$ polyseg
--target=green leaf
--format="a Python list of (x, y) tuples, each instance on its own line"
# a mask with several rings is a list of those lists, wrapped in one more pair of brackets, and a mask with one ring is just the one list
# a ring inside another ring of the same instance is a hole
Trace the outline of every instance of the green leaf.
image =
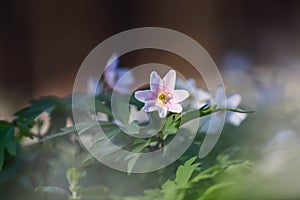
[(213, 173), (209, 173), (206, 171), (202, 172), (194, 177), (191, 181), (191, 182), (195, 183), (203, 180), (213, 178), (218, 174), (219, 174), (219, 171), (218, 170), (214, 170), (214, 171), (211, 172)]
[(63, 101), (60, 99), (56, 97), (50, 96), (46, 97), (43, 97), (39, 99), (31, 100), (30, 102), (30, 106), (27, 107), (21, 110), (14, 114), (17, 117), (16, 122), (17, 126), (21, 128), (24, 128), (30, 125), (41, 113), (46, 112), (50, 113), (55, 109), (61, 109), (63, 106)]
[(169, 116), (166, 121), (162, 130), (163, 135), (165, 136), (175, 134), (177, 133), (180, 123), (180, 115), (178, 114), (173, 114)]
[(114, 116), (116, 116), (115, 120), (117, 119), (119, 121), (123, 124), (126, 125), (128, 125), (129, 115), (129, 109), (128, 102), (125, 101), (127, 100), (126, 96), (120, 95), (116, 95), (115, 97), (115, 101), (113, 106), (114, 112)]
[[(46, 136), (42, 139), (41, 138), (40, 142), (44, 142), (46, 141), (54, 138), (63, 136), (71, 133), (78, 132), (79, 135), (83, 134), (84, 132), (97, 125), (98, 124), (93, 121), (86, 121), (79, 123), (76, 127), (74, 126), (63, 128), (57, 133), (54, 133), (50, 135)], [(112, 125), (113, 125), (112, 123), (108, 122), (103, 122), (103, 126)], [(100, 127), (102, 123), (102, 122), (100, 123)]]
[(4, 146), (3, 141), (0, 141), (0, 171), (2, 169), (4, 162), (4, 158), (5, 150)]
[(41, 187), (36, 187), (34, 191), (37, 192), (43, 192), (48, 193), (57, 194), (68, 197), (69, 195), (67, 191), (61, 188), (53, 186), (39, 186)]
[(222, 192), (223, 192), (225, 188), (227, 188), (235, 183), (231, 182), (222, 182), (217, 184), (216, 184), (208, 188), (203, 195), (199, 200), (206, 200), (210, 199), (217, 200), (221, 200), (222, 198)]
[(217, 105), (212, 105), (210, 106), (205, 106), (201, 108), (198, 110), (191, 111), (183, 115), (182, 114), (181, 120), (181, 124), (183, 124), (194, 119), (208, 115), (216, 112), (227, 111), (242, 113), (252, 113), (256, 111), (252, 110), (244, 110), (240, 109), (226, 108), (217, 108)]
[(15, 131), (14, 127), (11, 123), (4, 121), (0, 121), (0, 170), (2, 169), (4, 161), (5, 151), (6, 149), (8, 153), (14, 156), (16, 155), (17, 140), (16, 139), (14, 135)]
[(126, 200), (162, 200), (163, 198), (161, 191), (158, 189), (151, 189), (149, 190), (145, 190), (144, 192), (144, 196), (133, 196), (122, 198), (119, 199)]
[(78, 194), (79, 192), (79, 196), (83, 197), (84, 200), (96, 200), (105, 199), (107, 195), (108, 191), (108, 189), (106, 187), (102, 186), (90, 186), (92, 187), (88, 187), (80, 189), (79, 188)]
[(197, 158), (198, 157), (193, 157), (187, 161), (177, 169), (176, 176), (175, 180), (173, 181), (168, 180), (162, 187), (163, 189), (162, 191), (164, 195), (164, 200), (174, 200), (172, 199), (180, 200), (184, 199), (185, 191), (186, 189), (190, 187), (191, 183), (190, 179), (193, 173), (198, 167), (200, 163), (193, 164)]
[(191, 111), (183, 115), (182, 114), (181, 120), (181, 124), (183, 124), (197, 118), (205, 116), (213, 113), (214, 112), (215, 112), (217, 105), (213, 105), (208, 107), (207, 107), (197, 110)]
[(197, 157), (194, 157), (186, 161), (184, 165), (179, 167), (176, 173), (176, 176), (175, 181), (178, 186), (184, 188), (189, 186), (189, 181), (192, 175), (195, 170), (200, 164), (200, 163), (193, 164)]
[[(147, 140), (139, 138), (134, 141), (136, 146), (135, 147), (131, 152), (138, 153), (142, 152), (149, 144), (151, 141), (150, 137), (148, 140)], [(138, 159), (140, 154), (128, 154), (130, 155), (126, 157), (125, 160), (129, 160), (127, 166), (127, 173), (130, 175)]]
[(69, 127), (61, 129), (61, 132), (49, 135), (50, 136), (45, 136), (44, 138), (40, 140), (40, 142), (44, 142), (51, 139), (58, 137), (63, 136), (67, 134), (72, 133), (76, 131), (75, 127)]
[(68, 169), (67, 173), (67, 177), (69, 184), (69, 185), (74, 186), (78, 185), (79, 179), (80, 178), (82, 174), (81, 171), (75, 168), (71, 168), (69, 169)]
[[(172, 181), (168, 180), (167, 183), (166, 181), (162, 187), (163, 199), (166, 200), (179, 200), (177, 188), (176, 184)], [(181, 197), (180, 199), (182, 199)]]
[(106, 114), (111, 117), (113, 117), (112, 112), (110, 109), (110, 108), (107, 107), (106, 103), (98, 100), (95, 100), (95, 108), (97, 112), (100, 112)]
[(232, 159), (240, 150), (240, 148), (238, 147), (232, 147), (228, 148), (223, 151), (217, 156), (217, 160), (221, 165), (222, 166), (226, 167), (227, 166), (231, 164), (236, 161), (229, 160)]
[(231, 108), (226, 108), (222, 109), (217, 109), (218, 112), (219, 110), (222, 111), (222, 110), (234, 112), (243, 113), (253, 113), (256, 111), (254, 109), (250, 110), (235, 109)]
[(144, 106), (144, 103), (141, 102), (136, 99), (134, 95), (133, 94), (130, 98), (129, 103), (136, 106), (139, 110), (140, 109)]

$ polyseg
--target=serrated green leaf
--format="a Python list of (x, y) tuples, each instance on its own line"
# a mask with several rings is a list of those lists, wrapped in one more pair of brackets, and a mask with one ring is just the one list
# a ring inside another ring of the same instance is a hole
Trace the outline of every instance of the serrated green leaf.
[(163, 186), (163, 190), (162, 191), (164, 195), (164, 200), (169, 200), (173, 199), (180, 200), (184, 199), (185, 191), (189, 188), (191, 183), (190, 179), (192, 175), (195, 170), (200, 164), (201, 163), (197, 163), (193, 164), (197, 158), (198, 157), (194, 157), (186, 161), (184, 165), (179, 166), (176, 172), (176, 177), (174, 181), (172, 181), (168, 180)]
[(231, 182), (222, 182), (217, 184), (216, 184), (208, 188), (205, 192), (201, 197), (201, 198), (198, 199), (201, 200), (210, 200), (208, 199), (221, 200), (222, 198), (222, 190), (223, 190), (228, 187), (232, 185), (233, 184), (235, 183)]
[(180, 187), (182, 187), (184, 188), (189, 186), (189, 180), (191, 177), (196, 168), (201, 164), (199, 163), (193, 164), (197, 157), (194, 157), (185, 162), (185, 164), (179, 167), (176, 173), (175, 183)]
[(209, 174), (207, 173), (201, 173), (195, 176), (191, 181), (193, 183), (194, 183), (207, 179), (213, 178), (220, 172), (218, 171), (213, 171), (213, 172)]
[(16, 139), (14, 135), (15, 131), (14, 127), (11, 123), (4, 121), (0, 121), (0, 170), (1, 170), (3, 166), (5, 153), (5, 149), (6, 149), (8, 153), (14, 156), (16, 155), (17, 140)]
[(11, 123), (6, 133), (5, 140), (5, 146), (9, 154), (14, 155), (15, 157), (16, 153), (17, 143), (16, 139), (14, 135), (15, 131), (14, 132), (14, 127)]
[(169, 181), (165, 182), (163, 186), (162, 185), (163, 199), (166, 200), (178, 200), (177, 188), (176, 184), (172, 181), (168, 180)]
[(30, 125), (41, 113), (46, 112), (51, 113), (54, 109), (58, 108), (59, 109), (63, 107), (63, 103), (61, 99), (51, 96), (47, 96), (49, 97), (43, 97), (39, 99), (31, 100), (29, 106), (21, 110), (14, 114), (17, 117), (16, 122), (17, 126), (21, 127), (19, 128), (24, 128)]
[(161, 199), (161, 193), (159, 189), (152, 189), (148, 190), (145, 190), (144, 193), (148, 198), (149, 196), (149, 199), (153, 199), (153, 200), (157, 199)]
[(67, 170), (67, 176), (66, 174), (69, 184), (70, 185), (74, 186), (78, 185), (79, 179), (80, 178), (82, 174), (81, 175), (81, 171), (76, 168), (71, 168)]

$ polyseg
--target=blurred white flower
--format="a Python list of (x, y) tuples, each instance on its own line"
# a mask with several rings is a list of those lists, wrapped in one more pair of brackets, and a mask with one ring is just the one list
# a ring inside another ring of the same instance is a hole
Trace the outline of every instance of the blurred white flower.
[(136, 106), (132, 105), (130, 107), (130, 112), (128, 124), (129, 122), (129, 124), (135, 121), (138, 121), (140, 123), (148, 122), (149, 120), (148, 114), (141, 109), (140, 111), (138, 110)]
[(263, 158), (259, 165), (259, 171), (266, 175), (273, 176), (281, 172), (287, 175), (287, 174), (292, 173), (286, 169), (295, 169), (295, 167), (299, 169), (300, 165), (299, 154), (300, 151), (299, 146), (300, 139), (296, 132), (292, 130), (286, 129), (287, 130), (282, 130), (277, 133), (266, 145), (267, 149), (263, 153)]
[(89, 95), (93, 95), (94, 94), (96, 96), (101, 93), (100, 84), (98, 80), (99, 79), (97, 79), (94, 77), (90, 77), (88, 78), (87, 87), (87, 92)]
[[(214, 117), (216, 123), (217, 122), (222, 121), (222, 117), (221, 112), (226, 112), (226, 117), (225, 119), (226, 123), (230, 124), (234, 126), (238, 126), (246, 119), (247, 115), (246, 113), (239, 113), (230, 111), (220, 111), (207, 116), (205, 116), (201, 118), (200, 123), (201, 121), (200, 130), (202, 132), (207, 132), (211, 117)], [(231, 95), (224, 101), (223, 97), (225, 96), (225, 89), (221, 86), (217, 88), (215, 96), (213, 96), (211, 103), (211, 105), (217, 105), (217, 108), (228, 108), (237, 109), (242, 99), (240, 94), (233, 94)], [(210, 128), (210, 133), (207, 134), (212, 134), (215, 132), (214, 128)]]
[[(176, 86), (181, 89), (185, 89), (189, 91), (190, 95), (187, 101), (183, 102), (185, 106), (189, 107), (193, 109), (198, 109), (207, 104), (210, 104), (209, 99), (210, 101), (211, 96), (208, 92), (200, 88), (198, 88), (196, 84), (194, 79), (188, 79), (187, 81), (181, 80), (183, 79), (178, 79)], [(221, 97), (225, 95), (224, 93), (225, 91), (222, 87), (218, 87), (215, 96), (212, 97), (211, 103), (212, 105), (216, 104), (220, 106), (217, 108), (230, 108), (237, 109), (242, 99), (240, 94), (234, 94), (230, 96), (226, 99), (226, 104), (222, 101)], [(240, 113), (227, 111), (226, 114), (226, 122), (235, 126), (239, 126), (240, 125), (242, 121), (244, 121), (248, 114), (244, 113)], [(213, 114), (217, 116), (218, 113)]]
[[(228, 108), (237, 109), (241, 102), (242, 98), (240, 94), (233, 94), (229, 96), (226, 100), (226, 104), (223, 100), (222, 102), (222, 96), (225, 96), (225, 89), (221, 87), (218, 87), (216, 93), (215, 97), (212, 98), (212, 105), (217, 104), (218, 106), (220, 105), (222, 106), (217, 108)], [(240, 113), (236, 112), (226, 111), (226, 122), (232, 125), (237, 126), (238, 126), (246, 119), (247, 115), (246, 113)], [(213, 113), (216, 115), (219, 113)]]
[(206, 91), (198, 87), (197, 86), (195, 80), (191, 78), (192, 79), (184, 80), (179, 78), (176, 82), (176, 88), (181, 89), (187, 90), (189, 92), (190, 96), (183, 102), (182, 103), (183, 107), (187, 109), (199, 109), (205, 105), (207, 104), (210, 99), (211, 98), (209, 93)]
[(278, 146), (290, 146), (292, 144), (296, 145), (299, 141), (299, 138), (297, 138), (297, 135), (295, 131), (289, 129), (285, 129), (280, 131), (268, 142), (267, 147), (271, 147), (270, 148)]
[(92, 119), (99, 121), (108, 121), (108, 115), (104, 113), (98, 112), (97, 111), (96, 115), (92, 115), (92, 117), (91, 115)]
[[(122, 94), (127, 94), (129, 91), (129, 87), (134, 81), (133, 75), (132, 75), (131, 71), (127, 68), (118, 68), (119, 66), (119, 62), (118, 55), (114, 53), (109, 59), (107, 62), (106, 67), (104, 73), (104, 79), (110, 89), (116, 90), (118, 92)], [(126, 74), (126, 78), (121, 78), (121, 77)], [(116, 83), (119, 82), (118, 84)]]

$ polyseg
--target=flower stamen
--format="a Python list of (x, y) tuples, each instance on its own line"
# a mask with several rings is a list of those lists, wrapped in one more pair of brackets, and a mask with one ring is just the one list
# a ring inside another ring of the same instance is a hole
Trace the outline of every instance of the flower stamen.
[(167, 103), (170, 99), (169, 95), (164, 93), (162, 95), (161, 93), (158, 97), (159, 101), (163, 103), (164, 105), (167, 104)]

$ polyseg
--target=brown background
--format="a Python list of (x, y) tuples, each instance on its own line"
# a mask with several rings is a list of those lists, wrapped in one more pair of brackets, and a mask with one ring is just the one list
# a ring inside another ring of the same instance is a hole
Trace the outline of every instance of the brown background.
[(227, 52), (241, 52), (251, 60), (253, 67), (279, 65), (284, 65), (300, 55), (300, 1), (219, 1), (215, 0), (209, 1), (71, 1), (46, 0), (40, 1), (10, 0), (1, 2), (0, 13), (0, 102), (7, 103), (1, 105), (0, 112), (6, 113), (15, 107), (23, 105), (26, 99), (45, 94), (65, 95), (71, 93), (74, 78), (81, 63), (85, 57), (97, 44), (116, 33), (133, 28), (147, 26), (155, 26), (173, 29), (189, 35), (203, 45), (213, 58), (220, 68), (222, 68), (222, 60)]

